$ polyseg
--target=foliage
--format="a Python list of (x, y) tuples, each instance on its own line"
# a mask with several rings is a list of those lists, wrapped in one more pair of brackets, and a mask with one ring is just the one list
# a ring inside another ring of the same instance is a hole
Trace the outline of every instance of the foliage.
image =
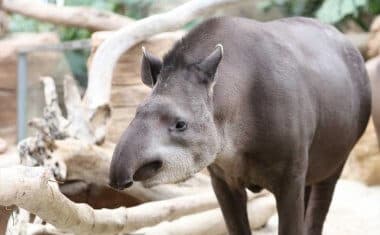
[(315, 17), (324, 22), (334, 24), (338, 27), (349, 19), (352, 20), (365, 30), (368, 30), (370, 23), (376, 14), (380, 14), (380, 0), (264, 0), (260, 2), (260, 8), (265, 11), (275, 8), (280, 9), (284, 15), (291, 16), (299, 15), (304, 16)]
[[(65, 5), (70, 6), (88, 6), (100, 10), (104, 10), (114, 12), (119, 14), (128, 16), (135, 19), (139, 19), (148, 16), (150, 6), (153, 4), (154, 0), (65, 0)], [(49, 2), (55, 2), (54, 0)]]
[(325, 0), (321, 7), (316, 13), (316, 17), (327, 23), (331, 23), (333, 24), (337, 23), (345, 18), (345, 17), (350, 16), (358, 18), (357, 17), (359, 16), (359, 12), (362, 8), (366, 6), (366, 0), (346, 1), (329, 0)]
[[(264, 0), (260, 2), (259, 3), (259, 8), (264, 11), (267, 11), (273, 8), (278, 8), (284, 15), (289, 16), (312, 16), (315, 11), (322, 5), (323, 1), (324, 0)], [(338, 1), (340, 0), (335, 0)]]
[(47, 23), (43, 23), (33, 19), (29, 19), (23, 16), (16, 14), (12, 14), (10, 19), (9, 26), (9, 30), (12, 32), (42, 32), (51, 31), (55, 28), (53, 25)]
[[(152, 5), (154, 2), (154, 0), (124, 0), (126, 6), (128, 6), (128, 8), (126, 12), (126, 15), (132, 18), (136, 19), (140, 19), (145, 17), (149, 15), (149, 10)], [(115, 10), (115, 12), (118, 12), (118, 10)]]

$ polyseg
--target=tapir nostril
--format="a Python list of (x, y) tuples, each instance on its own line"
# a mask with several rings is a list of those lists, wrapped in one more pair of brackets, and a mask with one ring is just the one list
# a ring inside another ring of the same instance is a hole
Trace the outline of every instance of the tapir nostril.
[(142, 181), (150, 178), (154, 176), (162, 166), (163, 164), (164, 163), (160, 160), (156, 160), (145, 164), (138, 169), (135, 173), (133, 177), (134, 180), (137, 181)]
[(126, 188), (130, 188), (128, 187), (132, 186), (133, 182), (132, 180), (127, 180), (122, 183), (115, 183), (113, 182), (109, 183), (109, 187), (110, 186), (115, 189), (120, 190), (124, 190)]
[(131, 187), (133, 183), (133, 181), (126, 181), (128, 182), (124, 182), (122, 185), (122, 186), (124, 189), (127, 188)]

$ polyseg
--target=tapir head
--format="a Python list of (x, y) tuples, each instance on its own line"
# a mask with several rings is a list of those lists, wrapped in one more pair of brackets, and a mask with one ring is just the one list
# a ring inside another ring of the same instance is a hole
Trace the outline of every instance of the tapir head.
[(134, 118), (122, 135), (113, 154), (110, 171), (110, 185), (117, 189), (123, 189), (132, 185), (134, 181), (140, 181), (148, 187), (163, 183), (174, 183), (184, 180), (212, 163), (216, 157), (219, 147), (219, 138), (213, 115), (212, 94), (215, 74), (223, 55), (223, 47), (219, 44), (214, 50), (196, 63), (186, 63), (186, 59), (170, 58), (165, 57), (164, 62), (143, 49), (143, 53), (141, 73), (143, 83), (153, 88), (150, 96), (139, 105)]

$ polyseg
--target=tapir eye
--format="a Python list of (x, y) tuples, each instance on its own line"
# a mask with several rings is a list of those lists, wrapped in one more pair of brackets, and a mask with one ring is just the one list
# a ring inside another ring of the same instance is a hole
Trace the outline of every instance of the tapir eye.
[(186, 130), (187, 126), (186, 122), (179, 120), (181, 121), (177, 121), (175, 125), (175, 130), (178, 131), (182, 131)]

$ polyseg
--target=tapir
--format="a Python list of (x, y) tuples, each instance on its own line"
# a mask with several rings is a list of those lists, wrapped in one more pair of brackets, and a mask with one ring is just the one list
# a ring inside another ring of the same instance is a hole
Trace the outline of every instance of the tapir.
[(219, 203), (230, 235), (251, 235), (246, 208), (247, 198), (246, 189), (256, 192), (264, 188), (272, 192), (275, 198), (279, 217), (278, 234), (283, 235), (321, 235), (336, 183), (349, 154), (367, 126), (371, 108), (371, 96), (370, 85), (362, 57), (356, 48), (335, 28), (312, 19), (297, 17), (264, 22), (235, 17), (220, 17), (209, 19), (195, 27), (173, 46), (162, 59), (143, 49), (141, 72), (142, 82), (152, 88), (150, 95), (138, 106), (134, 118), (122, 135), (114, 150), (110, 170), (110, 186), (120, 190), (125, 189), (137, 181), (148, 187), (163, 183), (180, 182), (207, 167), (210, 173), (212, 185)]

